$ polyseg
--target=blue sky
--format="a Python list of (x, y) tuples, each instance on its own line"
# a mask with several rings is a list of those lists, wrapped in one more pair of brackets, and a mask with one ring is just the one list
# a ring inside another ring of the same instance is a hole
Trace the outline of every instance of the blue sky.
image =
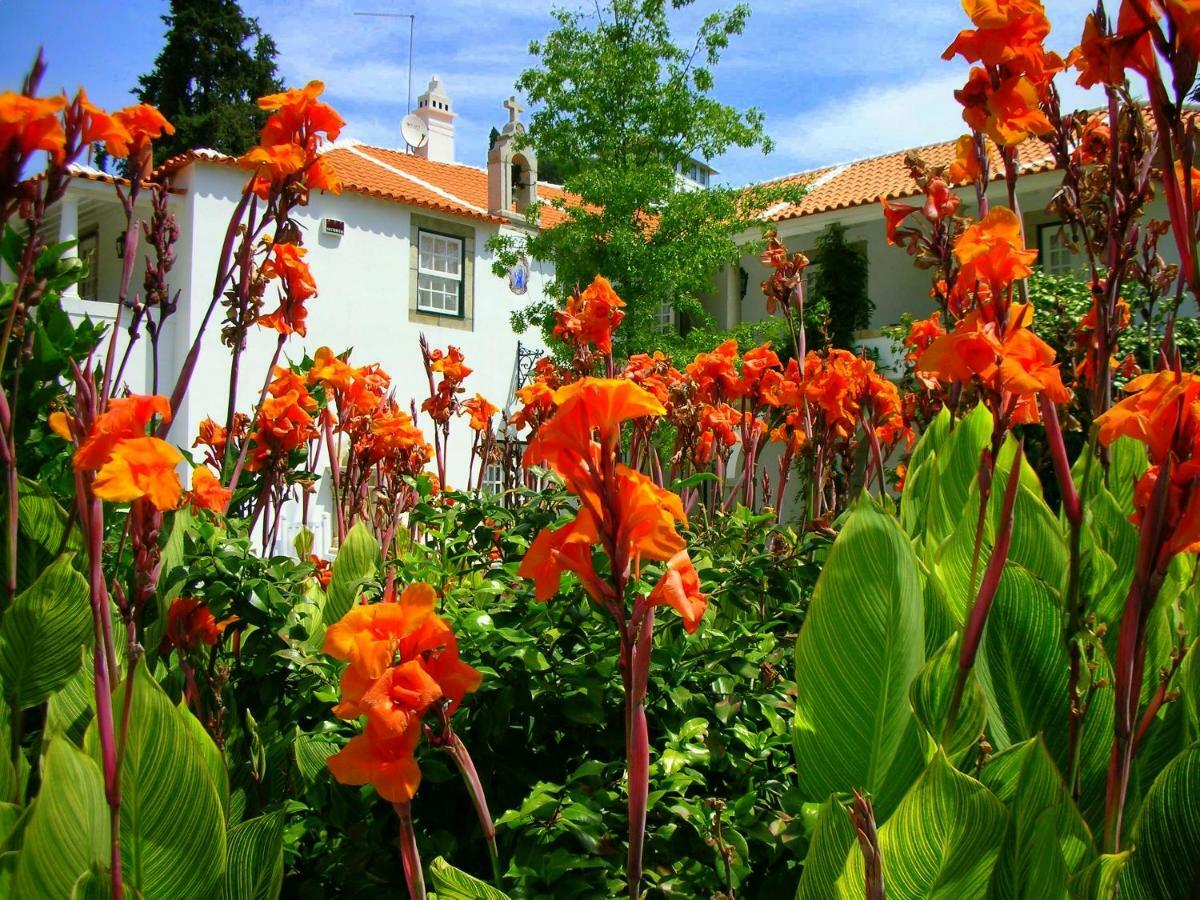
[[(931, 0), (917, 5), (876, 0), (755, 0), (747, 32), (730, 47), (717, 71), (716, 96), (729, 104), (762, 108), (777, 149), (770, 155), (736, 150), (714, 161), (724, 181), (740, 184), (957, 136), (964, 129), (951, 91), (965, 81), (968, 67), (961, 59), (944, 63), (939, 55), (967, 20), (956, 0)], [(242, 7), (277, 39), (279, 71), (290, 86), (322, 78), (330, 99), (348, 121), (346, 136), (387, 146), (399, 145), (398, 125), (405, 112), (408, 63), (408, 21), (354, 16), (355, 10), (416, 14), (413, 95), (420, 93), (432, 73), (439, 73), (457, 109), (457, 161), (483, 166), (488, 130), (507, 118), (501, 106), (520, 71), (529, 64), (528, 44), (552, 28), (549, 10), (556, 5), (576, 6), (576, 0), (553, 3), (540, 0), (242, 0)], [(39, 43), (44, 45), (49, 68), (45, 88), (86, 86), (95, 103), (115, 107), (127, 103), (138, 74), (148, 71), (161, 45), (166, 0), (124, 0), (120, 3), (74, 0), (0, 0), (0, 89), (16, 88)], [(1078, 39), (1090, 0), (1044, 0), (1055, 29), (1048, 45), (1065, 53)], [(700, 0), (674, 17), (680, 39), (687, 38), (702, 15), (731, 3)], [(1098, 102), (1060, 78), (1065, 102), (1081, 106)]]

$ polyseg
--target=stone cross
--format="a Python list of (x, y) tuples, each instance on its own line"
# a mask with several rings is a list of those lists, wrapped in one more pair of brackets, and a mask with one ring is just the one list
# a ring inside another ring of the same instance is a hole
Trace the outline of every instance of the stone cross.
[(514, 125), (519, 124), (519, 115), (524, 109), (515, 96), (511, 96), (501, 105), (509, 111), (509, 124)]

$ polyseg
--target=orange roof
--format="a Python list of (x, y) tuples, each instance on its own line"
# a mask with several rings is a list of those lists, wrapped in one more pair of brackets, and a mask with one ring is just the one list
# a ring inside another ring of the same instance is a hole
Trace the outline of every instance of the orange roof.
[[(952, 140), (857, 161), (787, 176), (765, 183), (769, 185), (804, 185), (808, 191), (798, 203), (784, 204), (769, 208), (763, 215), (766, 220), (778, 222), (826, 212), (877, 203), (882, 196), (890, 200), (915, 196), (922, 192), (914, 183), (905, 164), (906, 155), (915, 154), (931, 165), (947, 165), (954, 161), (956, 142)], [(1030, 174), (1055, 170), (1056, 164), (1049, 148), (1038, 139), (1028, 139), (1016, 147), (1020, 174)], [(1003, 179), (1003, 167), (990, 141), (988, 145), (992, 156), (991, 172), (994, 180)]]
[[(436, 162), (395, 150), (344, 141), (325, 151), (324, 157), (341, 180), (345, 190), (433, 210), (443, 213), (503, 224), (508, 219), (488, 212), (487, 171), (463, 164)], [(168, 159), (155, 170), (154, 177), (172, 173), (197, 160), (236, 166), (236, 158), (209, 150), (194, 150)], [(545, 227), (552, 227), (567, 218), (563, 212), (544, 205), (539, 222)], [(570, 197), (558, 186), (538, 183), (538, 197), (545, 201)]]

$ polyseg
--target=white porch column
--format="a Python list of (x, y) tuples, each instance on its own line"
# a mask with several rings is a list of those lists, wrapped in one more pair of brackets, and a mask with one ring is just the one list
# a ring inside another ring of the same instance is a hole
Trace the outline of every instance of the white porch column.
[(741, 321), (741, 289), (740, 266), (736, 264), (728, 264), (725, 269), (725, 283), (724, 290), (726, 307), (725, 312), (726, 321), (724, 325), (727, 329), (736, 327)]
[[(78, 198), (68, 191), (59, 202), (60, 220), (58, 240), (61, 242), (78, 240)], [(77, 284), (72, 284), (63, 291), (63, 299), (79, 299)], [(77, 243), (65, 251), (63, 255), (64, 260), (78, 257)]]

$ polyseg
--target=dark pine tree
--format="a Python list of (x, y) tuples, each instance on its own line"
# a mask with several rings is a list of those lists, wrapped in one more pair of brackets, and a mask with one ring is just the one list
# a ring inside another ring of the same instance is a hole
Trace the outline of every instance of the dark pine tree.
[(277, 48), (272, 38), (262, 30), (257, 20), (245, 15), (236, 0), (171, 0), (169, 14), (162, 17), (167, 27), (164, 45), (150, 73), (140, 76), (136, 93), (140, 101), (155, 105), (177, 129), (174, 135), (155, 142), (156, 163), (170, 156), (199, 146), (237, 155), (255, 144), (266, 114), (257, 108), (256, 98), (283, 89), (274, 65)]

